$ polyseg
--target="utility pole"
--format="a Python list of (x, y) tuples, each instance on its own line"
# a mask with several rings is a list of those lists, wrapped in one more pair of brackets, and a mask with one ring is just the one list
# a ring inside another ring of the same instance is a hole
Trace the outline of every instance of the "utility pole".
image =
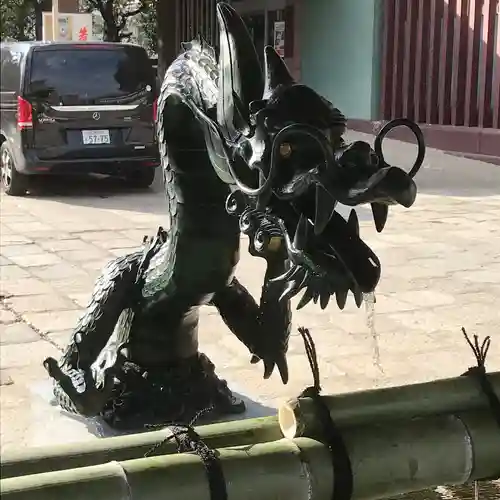
[(59, 0), (52, 0), (52, 25), (53, 37), (53, 41), (57, 41), (58, 37), (58, 29), (59, 7)]
[(179, 0), (157, 0), (156, 4), (157, 12), (158, 34), (158, 62), (157, 77), (162, 80), (166, 70), (177, 55), (179, 50), (177, 46), (177, 24), (176, 20), (178, 16), (178, 9), (180, 2)]

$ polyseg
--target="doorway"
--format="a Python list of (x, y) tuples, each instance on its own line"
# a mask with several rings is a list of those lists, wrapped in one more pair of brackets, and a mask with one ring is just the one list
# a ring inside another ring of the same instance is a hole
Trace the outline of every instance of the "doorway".
[(263, 65), (264, 49), (267, 42), (266, 37), (266, 16), (264, 12), (251, 13), (253, 14), (243, 15), (242, 18), (246, 25), (258, 54), (261, 65)]

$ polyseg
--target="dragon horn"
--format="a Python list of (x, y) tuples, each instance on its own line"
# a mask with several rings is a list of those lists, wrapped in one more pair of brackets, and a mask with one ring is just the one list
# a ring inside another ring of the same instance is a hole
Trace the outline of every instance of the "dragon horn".
[(247, 133), (250, 128), (249, 117), (249, 107), (251, 102), (261, 98), (263, 90), (263, 76), (258, 56), (251, 38), (243, 20), (231, 6), (221, 1), (217, 6), (217, 18), (220, 30), (219, 83), (219, 94), (217, 108), (217, 120), (230, 136), (234, 136), (241, 132)]
[(294, 83), (294, 80), (289, 71), (284, 61), (272, 46), (266, 46), (264, 51), (265, 61), (265, 67), (264, 88), (263, 99), (267, 99), (279, 85), (290, 85)]

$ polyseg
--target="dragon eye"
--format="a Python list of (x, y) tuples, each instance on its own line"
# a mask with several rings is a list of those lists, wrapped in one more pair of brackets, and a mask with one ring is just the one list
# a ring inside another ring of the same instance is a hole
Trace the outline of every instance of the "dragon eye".
[(283, 158), (287, 158), (291, 156), (292, 152), (292, 148), (290, 144), (288, 143), (283, 143), (282, 145), (281, 143), (279, 150), (280, 154)]

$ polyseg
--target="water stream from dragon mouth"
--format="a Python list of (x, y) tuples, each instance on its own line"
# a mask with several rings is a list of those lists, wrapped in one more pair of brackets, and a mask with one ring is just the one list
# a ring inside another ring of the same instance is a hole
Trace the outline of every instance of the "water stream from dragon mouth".
[[(440, 486), (436, 488), (394, 497), (387, 500), (500, 500), (500, 480), (490, 482), (476, 483), (471, 485), (455, 486)], [(366, 323), (372, 339), (373, 351), (373, 361), (375, 366), (383, 373), (384, 372), (382, 364), (377, 330), (375, 324), (375, 309), (376, 297), (374, 292), (363, 294), (366, 318)]]
[(381, 373), (385, 373), (384, 372), (381, 362), (380, 348), (378, 340), (378, 334), (375, 327), (375, 307), (376, 299), (374, 291), (369, 293), (363, 294), (363, 301), (365, 306), (366, 320), (367, 326), (370, 333), (372, 339), (373, 353), (373, 361), (375, 366), (379, 369)]

